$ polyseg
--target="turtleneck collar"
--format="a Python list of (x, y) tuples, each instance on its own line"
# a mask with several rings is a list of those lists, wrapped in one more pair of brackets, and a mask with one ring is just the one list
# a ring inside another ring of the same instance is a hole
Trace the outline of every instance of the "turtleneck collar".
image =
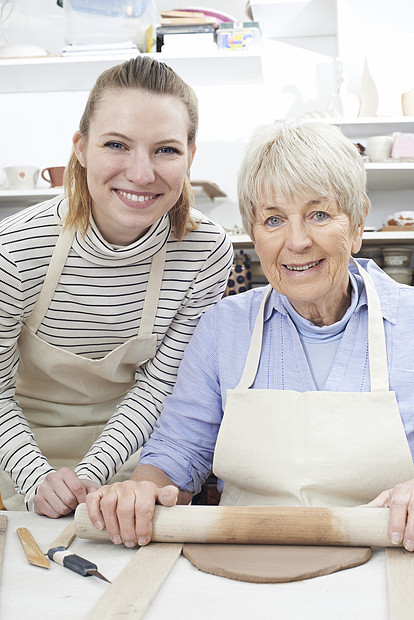
[(351, 299), (350, 305), (341, 320), (333, 324), (320, 327), (315, 325), (310, 321), (301, 316), (294, 308), (286, 297), (282, 296), (282, 302), (293, 321), (299, 333), (301, 340), (308, 342), (320, 342), (333, 340), (340, 338), (345, 328), (357, 305), (359, 297), (359, 292), (357, 283), (354, 275), (350, 273), (350, 280), (352, 288)]
[[(90, 219), (90, 223), (85, 238), (78, 229), (75, 235), (73, 245), (73, 250), (80, 256), (88, 261), (98, 265), (112, 266), (126, 266), (138, 263), (149, 259), (160, 250), (167, 241), (171, 231), (171, 221), (169, 213), (167, 213), (150, 227), (150, 229), (141, 237), (130, 245), (124, 246), (117, 246), (106, 241), (98, 229), (91, 214)], [(59, 215), (62, 220), (67, 211), (67, 201), (65, 200), (59, 206)]]

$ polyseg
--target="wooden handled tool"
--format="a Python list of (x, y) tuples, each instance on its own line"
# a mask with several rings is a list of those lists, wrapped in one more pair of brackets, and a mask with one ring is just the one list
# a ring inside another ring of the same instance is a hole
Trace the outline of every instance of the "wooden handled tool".
[[(388, 508), (318, 508), (251, 506), (195, 506), (190, 505), (169, 507), (155, 506), (152, 541), (161, 542), (221, 543), (254, 544), (364, 546), (389, 547), (393, 546), (387, 534), (389, 512)], [(77, 507), (75, 514), (75, 531), (78, 538), (109, 539), (106, 530), (97, 531), (90, 521), (85, 503)]]
[(50, 564), (39, 547), (37, 543), (28, 529), (23, 527), (19, 527), (16, 531), (24, 551), (28, 560), (31, 564), (45, 568), (50, 568)]
[(71, 521), (69, 524), (47, 548), (46, 553), (50, 559), (58, 564), (75, 572), (83, 576), (95, 576), (109, 583), (111, 582), (97, 570), (97, 565), (69, 551), (68, 548), (73, 541), (76, 535), (74, 521)]

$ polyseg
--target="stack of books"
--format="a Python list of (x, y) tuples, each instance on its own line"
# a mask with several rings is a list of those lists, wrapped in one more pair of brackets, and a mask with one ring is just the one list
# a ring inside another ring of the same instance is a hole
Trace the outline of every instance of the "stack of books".
[[(206, 15), (200, 11), (191, 11), (178, 10), (174, 11), (161, 11), (161, 16), (160, 25), (156, 31), (156, 50), (160, 53), (164, 44), (164, 36), (168, 35), (169, 45), (172, 39), (169, 35), (195, 35), (206, 34), (210, 35), (211, 43), (215, 45), (216, 41), (216, 33), (219, 23), (216, 17)], [(188, 39), (189, 47), (192, 43), (192, 39)]]

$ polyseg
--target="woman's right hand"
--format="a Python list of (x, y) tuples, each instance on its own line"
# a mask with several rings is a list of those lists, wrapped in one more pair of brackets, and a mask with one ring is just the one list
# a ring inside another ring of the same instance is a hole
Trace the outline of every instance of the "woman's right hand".
[(90, 519), (95, 528), (99, 530), (106, 528), (111, 539), (114, 544), (123, 544), (127, 547), (134, 547), (137, 543), (141, 546), (148, 544), (152, 536), (152, 520), (156, 503), (165, 506), (173, 506), (177, 504), (180, 489), (171, 484), (159, 488), (156, 483), (147, 480), (137, 481), (132, 479), (123, 482), (119, 482), (104, 486), (88, 494), (86, 498), (86, 503)]

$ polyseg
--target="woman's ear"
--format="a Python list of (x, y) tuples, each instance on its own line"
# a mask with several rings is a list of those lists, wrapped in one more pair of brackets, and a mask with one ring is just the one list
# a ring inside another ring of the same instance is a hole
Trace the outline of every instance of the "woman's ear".
[(352, 246), (351, 250), (353, 254), (355, 254), (359, 252), (362, 246), (363, 235), (365, 224), (365, 219), (364, 222), (359, 226), (357, 228), (354, 234), (353, 239)]
[(352, 253), (358, 253), (362, 246), (363, 234), (365, 227), (366, 219), (368, 215), (371, 205), (371, 204), (367, 196), (365, 200), (366, 210), (365, 215), (362, 222), (357, 228), (354, 235), (352, 247)]
[(196, 146), (195, 144), (190, 147), (189, 146), (188, 154), (187, 173), (188, 175), (196, 152)]
[(72, 140), (73, 144), (73, 148), (76, 156), (78, 160), (82, 167), (86, 168), (86, 161), (84, 153), (86, 143), (84, 138), (80, 131), (77, 131), (74, 135)]

